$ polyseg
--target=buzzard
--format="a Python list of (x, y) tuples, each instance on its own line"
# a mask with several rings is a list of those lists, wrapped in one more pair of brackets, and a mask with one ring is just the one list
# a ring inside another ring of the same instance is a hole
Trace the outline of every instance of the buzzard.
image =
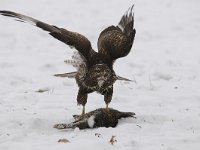
[(34, 18), (10, 11), (0, 10), (0, 14), (4, 16), (15, 18), (17, 21), (30, 23), (35, 26), (40, 28), (48, 32), (52, 36), (77, 50), (77, 54), (73, 56), (74, 61), (67, 60), (66, 63), (70, 63), (77, 68), (77, 71), (63, 74), (57, 74), (54, 76), (68, 77), (76, 78), (75, 79), (78, 85), (79, 89), (77, 97), (77, 103), (82, 105), (83, 107), (81, 115), (83, 116), (85, 113), (85, 107), (87, 100), (88, 94), (95, 91), (100, 94), (104, 95), (104, 100), (106, 104), (106, 109), (109, 110), (107, 105), (111, 102), (113, 93), (113, 85), (116, 80), (129, 80), (127, 79), (116, 75), (113, 69), (113, 65), (115, 61), (119, 58), (124, 57), (128, 55), (132, 47), (136, 32), (134, 25), (134, 19), (133, 4), (132, 8), (131, 6), (122, 17), (117, 26), (112, 25), (103, 30), (100, 34), (98, 40), (98, 52), (93, 49), (89, 40), (84, 36), (76, 32), (69, 31), (69, 30), (45, 23)]

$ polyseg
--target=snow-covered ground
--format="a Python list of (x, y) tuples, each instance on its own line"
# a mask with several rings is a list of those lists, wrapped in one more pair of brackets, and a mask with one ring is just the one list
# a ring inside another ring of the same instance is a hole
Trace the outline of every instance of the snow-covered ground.
[[(184, 150), (199, 150), (200, 144), (200, 43), (200, 0), (138, 0), (134, 1), (128, 0), (36, 0), (0, 0), (0, 10), (8, 10), (22, 13), (61, 27), (84, 34), (91, 40), (95, 49), (99, 33), (106, 27), (113, 24), (117, 24), (124, 12), (135, 2), (135, 27), (137, 31), (136, 38), (131, 53), (126, 57), (116, 62), (115, 69), (119, 75), (136, 80), (136, 83), (119, 82), (115, 84), (113, 100), (109, 106), (124, 111), (132, 111), (136, 113), (137, 119), (122, 119), (116, 128), (102, 128), (87, 130), (70, 130), (60, 131), (52, 128), (54, 124), (71, 121), (72, 115), (81, 113), (81, 106), (76, 105), (77, 86), (74, 80), (52, 77), (56, 73), (62, 73), (75, 70), (71, 66), (67, 66), (63, 61), (71, 56), (73, 52), (68, 46), (52, 38), (45, 32), (30, 25), (17, 22), (0, 15), (0, 150), (64, 150), (68, 149), (109, 150)], [(89, 95), (86, 111), (90, 111), (105, 106), (102, 96), (95, 93)], [(108, 142), (114, 134), (117, 141), (112, 145)], [(58, 139), (68, 139), (70, 143), (59, 143)], [(37, 93), (39, 89), (49, 90), (43, 93)], [(95, 137), (95, 132), (101, 135)]]

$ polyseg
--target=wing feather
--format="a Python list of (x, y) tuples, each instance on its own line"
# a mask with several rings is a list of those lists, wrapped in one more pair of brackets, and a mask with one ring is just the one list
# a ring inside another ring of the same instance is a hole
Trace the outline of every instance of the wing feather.
[(75, 47), (80, 53), (80, 54), (86, 58), (86, 60), (89, 60), (91, 52), (93, 52), (90, 41), (84, 36), (78, 33), (69, 31), (65, 29), (56, 27), (57, 26), (50, 25), (41, 21), (38, 20), (31, 17), (27, 16), (17, 13), (9, 11), (1, 10), (0, 9), (0, 14), (4, 16), (15, 18), (18, 21), (22, 22), (26, 22), (38, 27), (44, 30), (49, 32), (50, 35), (59, 40), (72, 47)]
[(121, 57), (125, 57), (130, 51), (131, 50), (134, 39), (136, 32), (136, 31), (134, 28), (134, 19), (133, 6), (128, 9), (128, 10), (122, 17), (118, 25), (119, 26), (111, 26), (102, 31), (99, 37), (98, 42), (98, 52), (101, 54), (111, 62), (108, 63), (111, 63), (117, 59)]

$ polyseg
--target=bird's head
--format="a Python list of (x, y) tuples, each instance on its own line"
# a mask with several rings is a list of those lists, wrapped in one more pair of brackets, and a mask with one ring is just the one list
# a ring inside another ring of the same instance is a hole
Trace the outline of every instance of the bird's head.
[(92, 83), (101, 88), (104, 88), (113, 84), (116, 80), (116, 76), (114, 72), (115, 71), (113, 71), (105, 64), (97, 64), (90, 68), (87, 75), (88, 79), (88, 82)]

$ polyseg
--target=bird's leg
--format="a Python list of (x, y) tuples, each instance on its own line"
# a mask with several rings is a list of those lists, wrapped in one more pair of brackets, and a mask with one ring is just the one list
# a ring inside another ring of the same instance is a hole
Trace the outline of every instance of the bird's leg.
[(77, 96), (77, 103), (82, 105), (83, 106), (81, 114), (79, 117), (80, 119), (84, 117), (85, 113), (85, 107), (87, 100), (87, 93), (83, 90), (80, 88)]
[(109, 112), (109, 108), (108, 105), (110, 104), (106, 104), (106, 108), (105, 108), (107, 112)]
[(85, 105), (83, 105), (82, 111), (80, 117), (83, 117), (85, 114)]
[(105, 109), (108, 113), (109, 111), (109, 107), (108, 106), (112, 99), (113, 92), (113, 88), (110, 88), (107, 93), (104, 94), (104, 100), (106, 104), (106, 107)]
[(83, 105), (82, 110), (80, 115), (73, 115), (73, 118), (77, 121), (79, 121), (84, 118), (85, 114), (85, 105), (84, 107)]

